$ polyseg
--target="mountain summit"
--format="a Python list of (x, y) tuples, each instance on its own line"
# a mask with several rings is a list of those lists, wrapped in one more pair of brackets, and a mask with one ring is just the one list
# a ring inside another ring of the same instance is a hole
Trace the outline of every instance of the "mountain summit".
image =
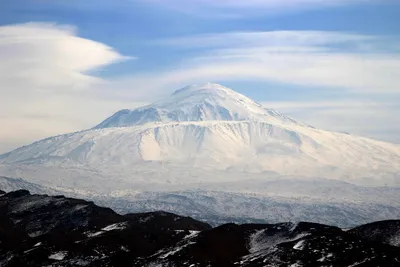
[(125, 109), (118, 112), (95, 127), (95, 129), (118, 127), (126, 127), (144, 124), (154, 122), (173, 122), (196, 121), (259, 121), (284, 124), (299, 124), (290, 118), (279, 113), (273, 110), (267, 109), (260, 104), (247, 97), (219, 84), (208, 83), (203, 85), (193, 85), (185, 87), (174, 92), (170, 97), (147, 106), (132, 110)]

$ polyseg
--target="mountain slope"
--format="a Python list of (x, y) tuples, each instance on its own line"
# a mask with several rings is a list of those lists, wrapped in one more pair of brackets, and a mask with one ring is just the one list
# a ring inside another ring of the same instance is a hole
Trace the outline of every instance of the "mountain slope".
[(390, 221), (384, 221), (376, 222), (360, 226), (353, 229), (349, 232), (360, 237), (371, 241), (380, 242), (386, 244), (400, 247), (400, 220), (392, 220)]
[[(180, 165), (184, 168), (198, 167), (219, 170), (234, 170), (254, 173), (269, 172), (281, 175), (334, 178), (361, 184), (388, 185), (400, 186), (400, 146), (354, 136), (330, 132), (296, 125), (275, 125), (264, 122), (246, 121), (204, 121), (206, 122), (154, 123), (131, 127), (96, 129), (50, 138), (16, 150), (0, 158), (0, 164), (14, 164), (60, 166), (80, 168), (84, 166), (89, 169), (99, 171), (112, 176), (114, 166), (120, 172), (130, 173), (132, 169), (140, 168), (143, 162), (169, 162)], [(15, 176), (13, 174), (3, 173), (3, 175)], [(178, 183), (188, 183), (179, 179)]]

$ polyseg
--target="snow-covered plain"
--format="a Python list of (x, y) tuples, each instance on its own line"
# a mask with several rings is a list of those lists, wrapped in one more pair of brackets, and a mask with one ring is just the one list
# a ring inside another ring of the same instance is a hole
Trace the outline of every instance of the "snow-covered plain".
[(79, 132), (49, 138), (15, 150), (0, 156), (0, 175), (20, 178), (29, 183), (68, 194), (97, 198), (98, 194), (117, 199), (134, 200), (146, 192), (148, 198), (151, 192), (166, 194), (170, 192), (190, 192), (194, 189), (206, 192), (222, 192), (269, 197), (313, 201), (317, 203), (337, 203), (398, 206), (400, 179), (400, 145), (387, 143), (357, 136), (318, 129), (261, 106), (256, 102), (221, 85), (208, 83), (200, 86), (189, 86), (175, 92), (168, 98), (150, 105), (132, 110), (121, 110), (93, 128)]

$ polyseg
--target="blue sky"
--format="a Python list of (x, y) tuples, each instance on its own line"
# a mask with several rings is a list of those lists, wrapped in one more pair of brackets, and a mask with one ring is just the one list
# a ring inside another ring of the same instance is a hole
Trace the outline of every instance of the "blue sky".
[(400, 30), (400, 1), (366, 0), (286, 0), (213, 1), (209, 0), (127, 0), (108, 1), (13, 0), (0, 4), (0, 69), (5, 71), (0, 77), (0, 101), (1, 123), (9, 129), (0, 135), (0, 152), (52, 135), (91, 127), (118, 109), (131, 108), (156, 100), (185, 85), (210, 81), (221, 83), (262, 103), (318, 127), (338, 131), (344, 131), (392, 142), (400, 142)]

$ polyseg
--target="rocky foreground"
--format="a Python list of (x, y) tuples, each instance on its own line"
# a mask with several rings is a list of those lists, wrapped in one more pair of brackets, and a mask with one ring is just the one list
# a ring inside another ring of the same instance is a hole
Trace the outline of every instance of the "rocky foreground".
[(362, 266), (400, 266), (400, 221), (382, 221), (345, 230), (332, 226), (311, 223), (251, 224), (244, 225), (228, 224), (213, 228), (208, 224), (190, 218), (162, 212), (120, 215), (109, 209), (96, 206), (91, 202), (59, 196), (32, 195), (27, 191), (22, 190), (9, 193), (0, 191), (0, 267), (18, 266), (138, 266), (215, 266), (219, 267), (228, 266)]

